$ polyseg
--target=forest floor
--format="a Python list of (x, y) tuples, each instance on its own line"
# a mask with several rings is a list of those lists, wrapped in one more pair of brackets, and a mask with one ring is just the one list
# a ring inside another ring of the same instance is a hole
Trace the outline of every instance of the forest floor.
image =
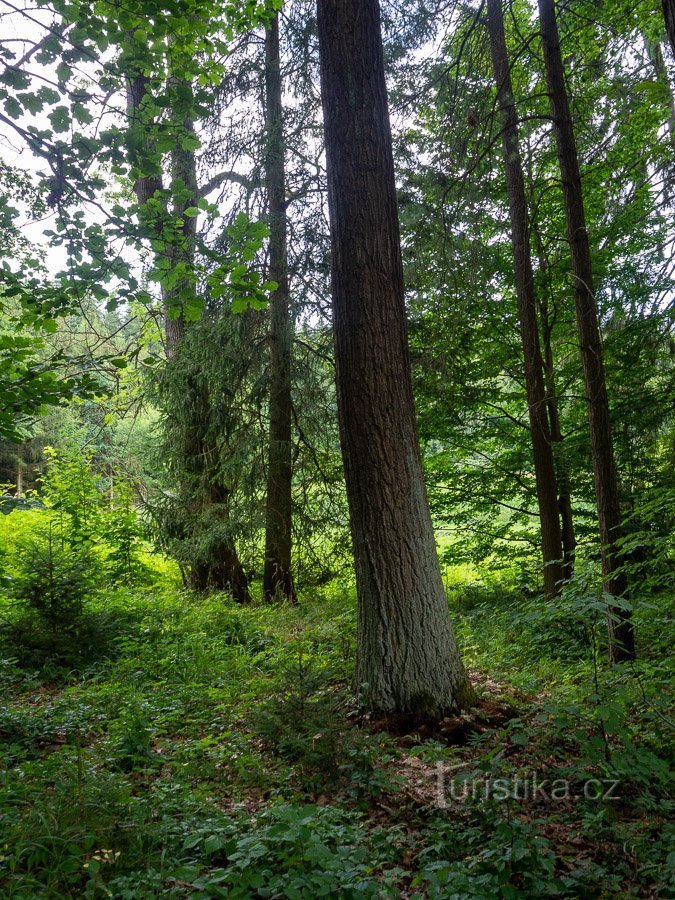
[(667, 626), (663, 600), (638, 618), (640, 647), (649, 647), (650, 657), (627, 668), (609, 670), (595, 645), (602, 642), (602, 624), (572, 606), (556, 607), (494, 587), (457, 585), (449, 592), (459, 639), (479, 696), (475, 708), (432, 727), (390, 730), (362, 716), (349, 690), (354, 656), (354, 597), (351, 588), (335, 586), (301, 598), (299, 607), (235, 606), (226, 596), (198, 597), (180, 592), (168, 581), (145, 587), (112, 589), (93, 604), (86, 646), (71, 645), (68, 664), (35, 666), (7, 641), (0, 647), (0, 739), (4, 764), (0, 777), (0, 892), (3, 897), (380, 897), (673, 897), (675, 892), (671, 790), (668, 783)]

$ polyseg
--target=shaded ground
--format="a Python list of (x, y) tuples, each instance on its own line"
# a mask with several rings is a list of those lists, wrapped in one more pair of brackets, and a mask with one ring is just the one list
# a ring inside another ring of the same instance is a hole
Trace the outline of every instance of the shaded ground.
[(480, 698), (475, 708), (438, 724), (370, 721), (359, 713), (349, 689), (354, 648), (353, 598), (338, 591), (307, 600), (298, 608), (235, 607), (224, 597), (198, 598), (155, 587), (106, 597), (106, 613), (125, 613), (96, 661), (80, 672), (19, 669), (5, 643), (0, 674), (3, 691), (0, 730), (4, 766), (0, 782), (0, 883), (3, 897), (182, 897), (582, 897), (675, 896), (671, 852), (665, 649), (657, 642), (664, 624), (652, 621), (651, 658), (628, 671), (594, 670), (592, 647), (564, 609), (557, 620), (536, 603), (497, 594), (455, 609), (456, 626)]

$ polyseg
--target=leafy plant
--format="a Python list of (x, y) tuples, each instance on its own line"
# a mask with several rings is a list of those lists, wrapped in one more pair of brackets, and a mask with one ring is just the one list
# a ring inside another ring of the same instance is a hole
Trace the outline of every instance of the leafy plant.
[(44, 539), (34, 541), (25, 547), (22, 556), (22, 571), (15, 581), (14, 596), (24, 604), (29, 613), (34, 613), (43, 624), (53, 632), (76, 632), (82, 621), (86, 602), (94, 583), (94, 561), (88, 553), (65, 547), (57, 541), (50, 521), (48, 532)]

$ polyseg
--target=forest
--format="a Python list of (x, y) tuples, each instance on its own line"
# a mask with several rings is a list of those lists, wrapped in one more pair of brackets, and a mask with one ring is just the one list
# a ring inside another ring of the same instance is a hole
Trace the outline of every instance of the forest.
[(675, 587), (675, 0), (0, 0), (0, 896), (8, 898), (498, 898), (675, 898), (673, 646)]

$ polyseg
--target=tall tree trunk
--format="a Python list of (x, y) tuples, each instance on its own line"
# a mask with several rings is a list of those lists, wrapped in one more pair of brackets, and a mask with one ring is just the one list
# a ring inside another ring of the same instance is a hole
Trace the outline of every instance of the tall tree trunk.
[(376, 712), (438, 716), (467, 704), (472, 694), (455, 641), (440, 572), (423, 477), (412, 390), (392, 146), (384, 72), (378, 0), (318, 0), (318, 24), (332, 247), (332, 285), (339, 420), (355, 560), (358, 606), (356, 679), (368, 707)]
[[(564, 197), (568, 238), (571, 250), (576, 316), (587, 399), (597, 507), (602, 554), (604, 590), (614, 597), (627, 599), (628, 587), (626, 574), (620, 570), (622, 561), (616, 544), (621, 535), (621, 513), (600, 333), (594, 289), (592, 263), (585, 214), (577, 149), (566, 88), (554, 0), (538, 0), (542, 40), (551, 112), (554, 126)], [(612, 661), (635, 659), (634, 635), (630, 613), (617, 607), (612, 607), (608, 618), (609, 650)]]
[(662, 4), (666, 29), (673, 54), (675, 55), (675, 0), (662, 0)]
[[(165, 251), (173, 270), (179, 265), (184, 274), (168, 287), (163, 283), (161, 288), (164, 311), (166, 357), (170, 364), (178, 364), (179, 351), (185, 336), (186, 323), (182, 312), (183, 300), (196, 290), (193, 273), (196, 247), (196, 217), (184, 215), (186, 209), (197, 204), (199, 195), (194, 152), (177, 143), (171, 154), (171, 187), (176, 196), (172, 212), (184, 222), (178, 242), (169, 244)], [(161, 174), (145, 174), (154, 148), (151, 133), (152, 124), (143, 114), (143, 105), (148, 95), (149, 85), (147, 77), (140, 72), (131, 75), (127, 83), (127, 110), (130, 128), (136, 132), (132, 144), (136, 149), (131, 156), (132, 169), (135, 169), (134, 191), (143, 215), (148, 203), (163, 186)], [(206, 387), (189, 378), (186, 395), (176, 399), (183, 411), (179, 417), (185, 430), (183, 437), (183, 457), (186, 470), (203, 467), (209, 456), (204, 446), (208, 426), (209, 399)], [(238, 602), (250, 602), (247, 580), (232, 538), (224, 539), (214, 561), (199, 562), (192, 567), (189, 578), (193, 587), (203, 590), (209, 588), (229, 590)], [(211, 495), (211, 502), (219, 502), (220, 485), (207, 474), (202, 476)], [(150, 237), (156, 236), (158, 222), (145, 222)], [(186, 120), (183, 124), (185, 131), (194, 132), (193, 122)]]
[(292, 530), (292, 448), (291, 441), (292, 419), (291, 377), (293, 330), (293, 321), (291, 313), (287, 250), (287, 232), (283, 118), (279, 36), (279, 16), (278, 12), (266, 30), (266, 67), (265, 72), (267, 149), (265, 166), (269, 213), (270, 243), (270, 278), (279, 285), (270, 298), (271, 379), (269, 405), (269, 458), (267, 482), (266, 524), (264, 578), (264, 596), (269, 600), (279, 596), (295, 601), (291, 568)]
[(502, 142), (511, 227), (511, 234), (521, 339), (523, 350), (531, 439), (541, 531), (541, 544), (544, 568), (544, 585), (547, 596), (555, 596), (560, 592), (563, 576), (562, 560), (563, 556), (555, 466), (547, 409), (542, 357), (539, 338), (534, 279), (529, 234), (529, 218), (519, 144), (518, 119), (513, 94), (503, 21), (502, 0), (488, 0), (487, 9), (493, 68), (502, 120)]
[[(148, 204), (163, 187), (162, 172), (147, 174), (149, 169), (155, 168), (155, 164), (149, 161), (154, 152), (155, 142), (152, 134), (153, 120), (144, 115), (144, 106), (149, 97), (149, 79), (140, 71), (130, 75), (127, 81), (127, 114), (131, 136), (129, 156), (134, 176), (133, 187), (142, 217), (148, 208)], [(174, 317), (170, 316), (172, 296), (177, 292), (175, 288), (168, 291), (162, 284), (162, 297), (164, 308), (165, 338), (165, 348), (168, 360), (173, 358), (184, 331), (184, 321), (182, 316)], [(194, 159), (190, 162), (186, 155), (191, 151), (175, 151), (172, 155), (172, 169), (182, 170), (188, 182), (196, 179), (194, 172)], [(155, 238), (162, 227), (161, 216), (153, 221), (143, 222), (148, 237)], [(167, 251), (171, 261), (175, 262), (176, 249), (169, 247)], [(186, 236), (196, 224), (191, 220), (186, 220)], [(133, 47), (134, 33), (127, 33), (127, 39)], [(194, 231), (191, 243), (194, 248)]]

